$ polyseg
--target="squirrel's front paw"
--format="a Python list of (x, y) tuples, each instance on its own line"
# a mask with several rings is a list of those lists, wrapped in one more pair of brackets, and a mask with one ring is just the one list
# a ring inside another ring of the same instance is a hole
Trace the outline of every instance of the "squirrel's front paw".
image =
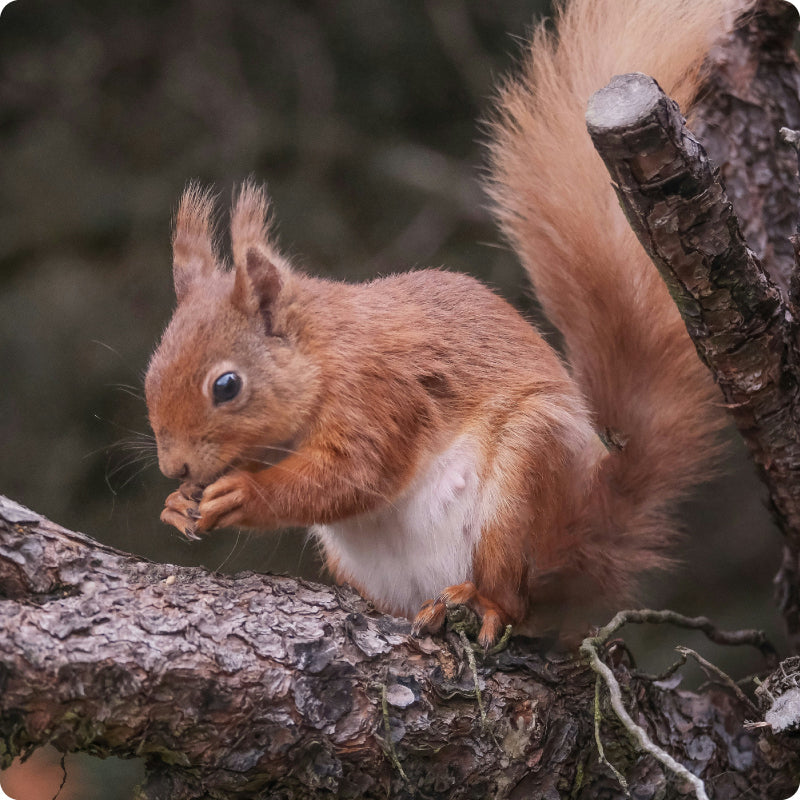
[(185, 487), (181, 487), (181, 489), (170, 494), (165, 501), (165, 506), (161, 513), (160, 518), (164, 523), (172, 525), (190, 539), (198, 539), (197, 532), (197, 521), (200, 515), (198, 509), (198, 497), (193, 497), (191, 492), (187, 491)]
[(241, 525), (246, 524), (245, 517), (246, 508), (253, 490), (252, 479), (243, 472), (234, 472), (220, 478), (205, 488), (198, 507), (199, 515), (197, 526), (198, 532), (204, 532), (216, 528)]

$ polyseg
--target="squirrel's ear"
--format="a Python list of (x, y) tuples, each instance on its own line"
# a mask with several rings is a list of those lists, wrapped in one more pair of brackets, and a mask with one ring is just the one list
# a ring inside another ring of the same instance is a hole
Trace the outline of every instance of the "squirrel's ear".
[(269, 336), (273, 331), (273, 305), (283, 285), (282, 269), (271, 259), (269, 252), (258, 246), (252, 246), (247, 249), (244, 260), (236, 263), (234, 287), (232, 297), (233, 304), (247, 315), (258, 313), (263, 317), (266, 332)]
[(192, 182), (184, 190), (175, 219), (173, 234), (173, 274), (176, 296), (179, 303), (184, 299), (193, 283), (209, 274), (216, 266), (216, 255), (213, 242), (213, 223), (214, 197), (211, 190), (202, 188), (198, 183)]
[(288, 271), (269, 242), (268, 199), (263, 189), (248, 180), (242, 187), (235, 201), (231, 217), (231, 240), (235, 269), (235, 278), (232, 303), (246, 314), (260, 313), (264, 319), (267, 333), (272, 333), (272, 307), (281, 289)]

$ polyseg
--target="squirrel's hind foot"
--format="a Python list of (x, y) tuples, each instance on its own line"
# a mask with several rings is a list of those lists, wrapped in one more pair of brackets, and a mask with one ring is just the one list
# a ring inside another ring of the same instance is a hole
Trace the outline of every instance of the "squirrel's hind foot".
[(497, 604), (480, 594), (476, 586), (471, 581), (445, 588), (436, 599), (426, 602), (415, 618), (412, 627), (414, 635), (440, 632), (447, 615), (448, 608), (459, 605), (465, 606), (474, 612), (481, 622), (477, 638), (479, 645), (485, 650), (490, 649), (498, 640), (511, 620), (508, 614), (501, 609)]

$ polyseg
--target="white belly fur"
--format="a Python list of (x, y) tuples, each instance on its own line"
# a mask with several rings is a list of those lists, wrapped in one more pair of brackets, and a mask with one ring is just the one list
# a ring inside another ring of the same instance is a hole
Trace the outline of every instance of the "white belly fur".
[(480, 485), (477, 467), (477, 449), (469, 437), (461, 437), (436, 456), (422, 475), (392, 504), (369, 513), (327, 525), (317, 525), (311, 529), (328, 555), (338, 562), (345, 579), (355, 583), (381, 608), (413, 617), (425, 601), (434, 598), (445, 588), (471, 579), (473, 553), (489, 511), (488, 492)]

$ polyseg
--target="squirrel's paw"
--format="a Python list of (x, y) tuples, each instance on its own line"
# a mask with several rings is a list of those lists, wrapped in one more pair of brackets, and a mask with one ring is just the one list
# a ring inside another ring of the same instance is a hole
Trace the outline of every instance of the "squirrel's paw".
[(216, 528), (245, 525), (245, 512), (253, 490), (252, 479), (241, 472), (232, 472), (220, 478), (205, 488), (198, 507), (199, 513), (199, 518), (197, 522), (197, 531), (204, 532)]
[(172, 493), (165, 499), (165, 506), (160, 515), (161, 521), (176, 528), (188, 538), (193, 539), (198, 539), (197, 532), (197, 521), (199, 514), (197, 500), (185, 494), (183, 488)]
[(510, 621), (509, 617), (497, 604), (481, 595), (473, 583), (466, 582), (449, 587), (442, 591), (436, 599), (425, 604), (415, 618), (412, 627), (412, 632), (416, 635), (423, 633), (437, 633), (441, 628), (445, 619), (448, 606), (465, 605), (477, 614), (482, 620), (477, 642), (486, 650), (494, 645)]

